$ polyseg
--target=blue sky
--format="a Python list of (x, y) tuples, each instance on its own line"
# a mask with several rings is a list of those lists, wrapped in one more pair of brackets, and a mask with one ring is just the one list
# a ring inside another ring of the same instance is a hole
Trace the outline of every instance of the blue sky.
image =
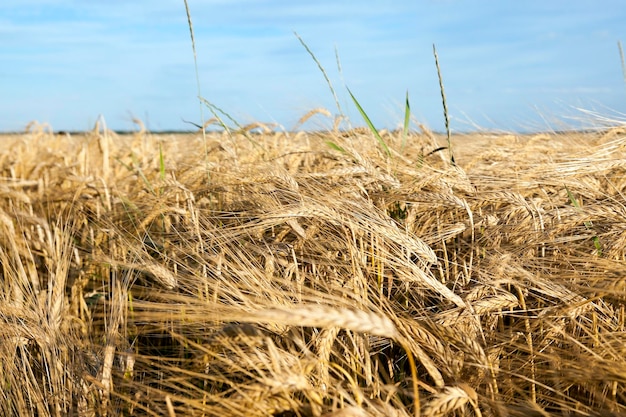
[[(289, 130), (306, 111), (323, 106), (335, 114), (339, 113), (321, 72), (294, 35), (297, 31), (324, 66), (336, 90), (341, 107), (355, 126), (363, 123), (348, 96), (347, 85), (378, 127), (396, 128), (402, 123), (404, 96), (408, 90), (414, 118), (436, 130), (444, 129), (441, 102), (432, 49), (433, 42), (437, 47), (454, 131), (479, 128), (508, 130), (562, 128), (562, 123), (575, 125), (579, 107), (619, 119), (626, 113), (626, 90), (616, 41), (626, 42), (626, 7), (622, 1), (542, 0), (441, 0), (351, 1), (189, 0), (195, 33), (202, 96), (245, 124), (253, 121), (274, 122)], [(111, 129), (133, 130), (132, 117), (141, 118), (151, 130), (192, 130), (184, 120), (200, 122), (193, 57), (183, 0), (1, 0), (0, 11), (0, 131), (21, 131), (30, 120), (50, 123), (55, 130), (90, 130), (101, 114)], [(319, 116), (308, 127), (328, 127), (331, 122)], [(342, 72), (338, 70), (334, 50), (338, 51)]]

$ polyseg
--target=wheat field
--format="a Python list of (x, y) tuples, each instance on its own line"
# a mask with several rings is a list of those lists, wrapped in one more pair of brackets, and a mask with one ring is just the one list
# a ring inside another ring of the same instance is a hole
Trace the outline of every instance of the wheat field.
[(0, 414), (4, 416), (344, 416), (626, 416), (626, 265), (626, 130), (621, 128), (583, 133), (453, 135), (449, 150), (445, 138), (423, 128), (404, 137), (402, 132), (381, 132), (389, 156), (369, 130), (314, 132), (212, 132), (204, 140), (201, 134), (116, 134), (102, 126), (83, 134), (54, 134), (46, 126), (32, 125), (25, 134), (2, 135), (0, 157)]

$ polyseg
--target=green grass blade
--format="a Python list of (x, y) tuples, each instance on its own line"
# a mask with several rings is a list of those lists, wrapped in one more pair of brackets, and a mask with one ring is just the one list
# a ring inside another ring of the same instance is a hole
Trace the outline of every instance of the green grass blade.
[(390, 157), (391, 153), (388, 147), (380, 135), (378, 131), (374, 126), (370, 119), (348, 87), (348, 91), (359, 112), (370, 129), (374, 135), (387, 156)]
[(405, 106), (404, 125), (403, 123), (402, 141), (401, 150), (404, 151), (406, 144), (407, 138), (408, 138), (410, 118), (410, 111), (409, 94), (407, 90), (406, 95)]
[(598, 255), (598, 256), (602, 256), (602, 247), (599, 240), (598, 236), (594, 236), (593, 238), (594, 246)]
[(570, 201), (575, 208), (579, 209), (581, 208), (578, 202), (573, 194), (568, 188), (569, 187), (565, 186), (566, 191), (569, 199), (570, 199)]
[(162, 145), (163, 144), (159, 143), (159, 167), (160, 177), (162, 181), (165, 180), (165, 175), (166, 177), (165, 170), (165, 166), (164, 157), (162, 149)]
[(326, 141), (326, 144), (333, 149), (340, 152), (345, 153), (346, 151), (342, 147), (331, 141)]

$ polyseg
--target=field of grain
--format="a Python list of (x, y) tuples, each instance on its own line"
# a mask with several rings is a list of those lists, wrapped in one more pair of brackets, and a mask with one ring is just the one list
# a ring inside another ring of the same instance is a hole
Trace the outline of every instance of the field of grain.
[(626, 198), (626, 130), (533, 135), (477, 134), (453, 136), (451, 157), (446, 139), (425, 131), (381, 133), (389, 155), (370, 131), (275, 133), (227, 133), (158, 135), (143, 131), (122, 136), (102, 128), (80, 135), (54, 134), (34, 126), (27, 133), (0, 138), (0, 414), (4, 416), (344, 416), (626, 416)]

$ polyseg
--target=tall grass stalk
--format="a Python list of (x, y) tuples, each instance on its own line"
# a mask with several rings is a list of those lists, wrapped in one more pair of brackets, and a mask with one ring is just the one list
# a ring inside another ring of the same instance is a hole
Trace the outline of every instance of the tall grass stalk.
[(440, 90), (442, 101), (444, 117), (446, 131), (447, 137), (447, 146), (448, 148), (450, 161), (452, 165), (455, 165), (455, 161), (452, 148), (451, 139), (451, 132), (449, 116), (444, 87), (443, 80), (440, 68), (438, 56), (435, 44), (433, 44), (433, 51), (439, 83)]
[[(338, 73), (343, 86), (346, 87), (346, 84), (345, 79), (343, 73), (340, 57), (339, 52), (337, 47), (336, 45), (334, 49), (335, 53), (335, 59), (337, 66)], [(349, 127), (350, 120), (346, 117), (346, 116), (340, 109), (339, 112), (339, 117), (341, 118), (341, 122), (347, 122)], [(337, 127), (334, 129), (337, 130)]]
[(312, 51), (300, 36), (297, 32), (293, 32), (301, 44), (305, 49), (317, 65), (319, 69), (323, 75), (326, 82), (329, 88), (334, 99), (335, 103), (340, 115), (343, 117), (344, 114), (339, 102), (339, 101), (334, 88), (324, 68), (315, 55)]
[(404, 118), (403, 123), (402, 138), (401, 151), (404, 152), (404, 151), (409, 133), (410, 123), (410, 117), (411, 113), (409, 99), (409, 95), (408, 91), (406, 92), (405, 107)]
[(203, 105), (203, 95), (202, 95), (200, 78), (198, 66), (195, 38), (190, 10), (187, 0), (184, 0), (184, 2), (187, 18), (190, 35), (193, 54), (196, 84), (200, 109), (200, 116), (202, 128), (202, 135), (204, 147), (205, 161), (207, 161), (206, 170), (207, 178), (210, 182), (210, 173), (208, 163), (208, 147), (205, 128), (205, 119)]

